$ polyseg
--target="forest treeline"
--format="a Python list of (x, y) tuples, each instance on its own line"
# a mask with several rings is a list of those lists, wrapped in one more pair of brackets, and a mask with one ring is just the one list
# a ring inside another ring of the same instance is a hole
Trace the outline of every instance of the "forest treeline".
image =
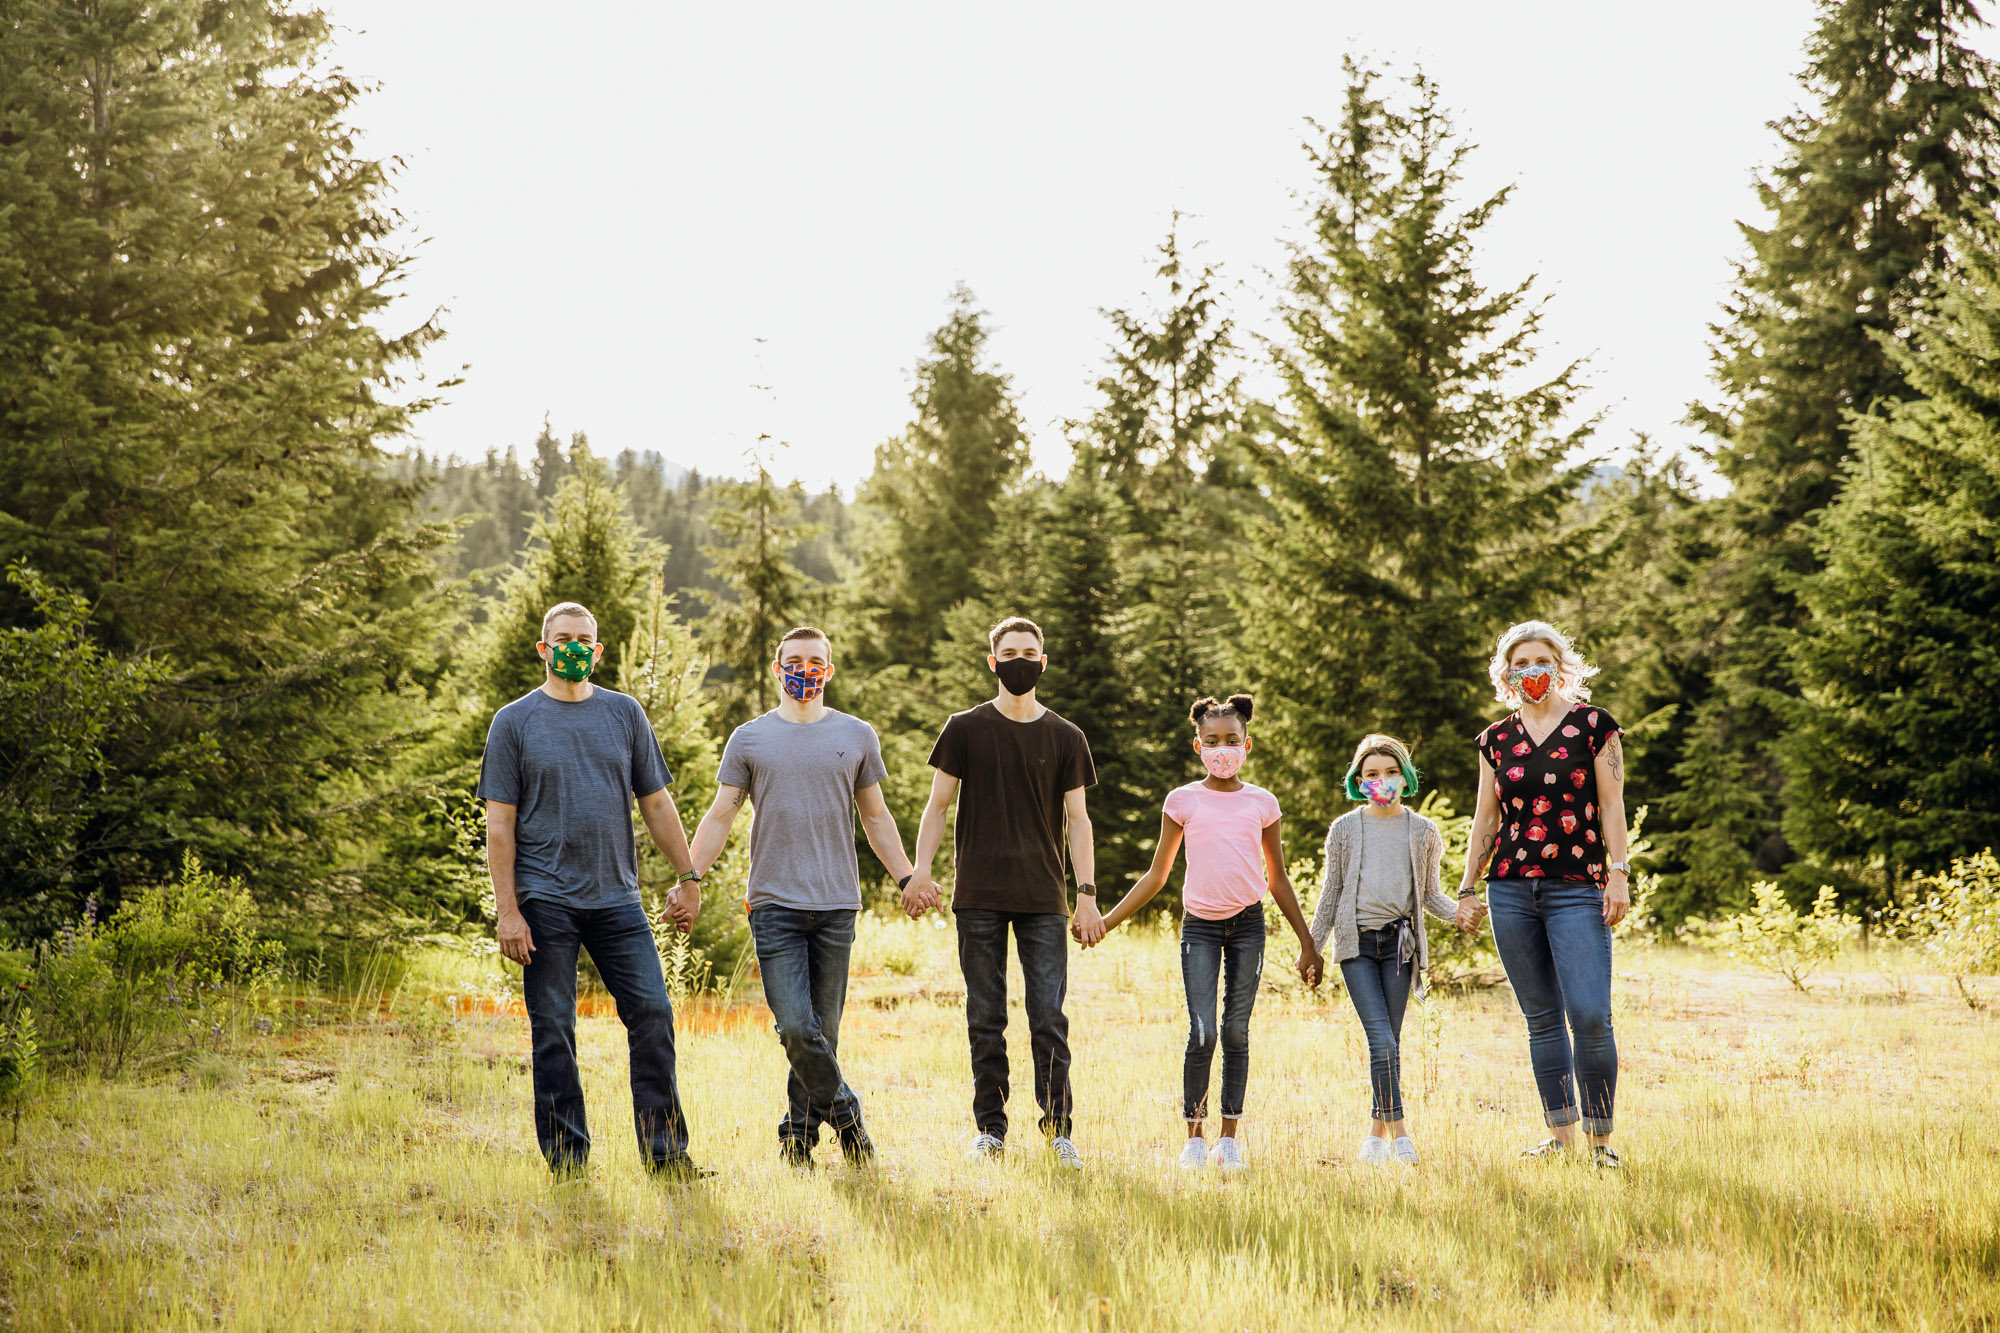
[[(546, 605), (580, 599), (599, 613), (607, 682), (640, 698), (659, 730), (688, 819), (705, 803), (727, 728), (774, 702), (765, 662), (783, 629), (810, 620), (832, 631), (839, 671), (828, 697), (882, 732), (891, 806), (912, 836), (942, 718), (988, 694), (984, 630), (1003, 613), (1033, 614), (1049, 633), (1045, 700), (1084, 729), (1098, 760), (1099, 879), (1116, 883), (1149, 861), (1163, 793), (1196, 776), (1184, 714), (1198, 692), (1255, 691), (1257, 778), (1283, 798), (1300, 849), (1344, 806), (1337, 779), (1365, 730), (1402, 735), (1443, 797), (1470, 805), (1474, 735), (1493, 714), (1484, 658), (1507, 623), (1536, 615), (1567, 627), (1604, 671), (1598, 695), (1629, 727), (1632, 804), (1646, 806), (1656, 912), (1669, 922), (1747, 901), (1753, 880), (1775, 879), (1802, 903), (1824, 882), (1863, 911), (1888, 907), (1913, 875), (1995, 843), (2000, 809), (2000, 262), (1993, 69), (1965, 40), (1980, 18), (1971, 0), (1820, 0), (1796, 113), (1783, 120), (1712, 342), (1713, 390), (1689, 409), (1722, 490), (1705, 494), (1688, 459), (1597, 435), (1587, 364), (1551, 364), (1537, 347), (1550, 309), (1528, 277), (1492, 281), (1478, 245), (1510, 194), (1466, 196), (1466, 140), (1432, 80), (1351, 61), (1299, 158), (1303, 223), (1275, 285), (1272, 339), (1239, 336), (1222, 270), (1181, 221), (1158, 244), (1152, 287), (1105, 316), (1106, 364), (1059, 476), (1034, 470), (1011, 383), (988, 351), (989, 314), (963, 289), (918, 349), (910, 415), (851, 497), (780, 483), (769, 451), (689, 475), (648, 454), (599, 459), (581, 434), (454, 460), (405, 451), (406, 432), (453, 384), (424, 369), (441, 326), (382, 327), (401, 273), (390, 164), (360, 154), (345, 120), (362, 90), (337, 66), (326, 16), (281, 3), (162, 3), (89, 15), (60, 3), (11, 6), (0, 20), (0, 866), (5, 929), (30, 936), (168, 874), (191, 849), (301, 931), (362, 932), (461, 924), (479, 914), (478, 822), (469, 792), (489, 716), (540, 679), (531, 644)], [(1277, 372), (1269, 402), (1243, 388), (1256, 364)]]

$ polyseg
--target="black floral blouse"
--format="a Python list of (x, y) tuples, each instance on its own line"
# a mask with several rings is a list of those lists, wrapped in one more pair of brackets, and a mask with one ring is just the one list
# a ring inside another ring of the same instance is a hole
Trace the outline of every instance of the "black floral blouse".
[(1488, 880), (1539, 879), (1603, 884), (1606, 873), (1595, 767), (1596, 754), (1622, 729), (1606, 710), (1584, 702), (1575, 706), (1537, 747), (1518, 712), (1487, 727), (1477, 739), (1478, 750), (1492, 768), (1502, 818)]

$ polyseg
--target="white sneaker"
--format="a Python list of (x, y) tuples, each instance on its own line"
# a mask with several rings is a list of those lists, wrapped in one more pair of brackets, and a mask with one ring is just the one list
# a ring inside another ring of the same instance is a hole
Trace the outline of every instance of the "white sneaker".
[(1371, 1134), (1365, 1138), (1357, 1154), (1357, 1159), (1360, 1163), (1368, 1165), (1383, 1165), (1390, 1159), (1390, 1146), (1387, 1141)]
[(1392, 1152), (1396, 1161), (1410, 1167), (1417, 1166), (1419, 1160), (1411, 1136), (1399, 1136), (1394, 1140)]
[(1072, 1170), (1082, 1170), (1083, 1164), (1080, 1153), (1072, 1141), (1067, 1136), (1058, 1136), (1051, 1139), (1050, 1143), (1051, 1151), (1058, 1165)]
[(997, 1159), (1004, 1154), (1004, 1142), (993, 1135), (980, 1133), (973, 1138), (966, 1152), (967, 1157), (973, 1159)]
[(1206, 1167), (1208, 1158), (1207, 1146), (1200, 1137), (1189, 1137), (1177, 1163), (1181, 1169), (1198, 1170)]
[(1217, 1166), (1226, 1171), (1236, 1171), (1245, 1169), (1247, 1165), (1238, 1142), (1234, 1137), (1222, 1137), (1217, 1142), (1214, 1155)]

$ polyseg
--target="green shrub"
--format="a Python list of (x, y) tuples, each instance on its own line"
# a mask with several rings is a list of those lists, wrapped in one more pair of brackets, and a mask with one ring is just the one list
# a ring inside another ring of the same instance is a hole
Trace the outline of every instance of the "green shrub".
[(108, 1077), (167, 1046), (195, 1047), (217, 1038), (276, 976), (283, 951), (255, 931), (256, 904), (240, 881), (209, 873), (191, 852), (184, 857), (179, 880), (147, 889), (100, 926), (91, 902), (82, 917), (39, 948), (28, 993), (46, 1021), (51, 1061), (76, 1071), (94, 1066)]
[(18, 1144), (20, 1116), (37, 1091), (42, 1074), (39, 1042), (32, 1009), (25, 1003), (26, 984), (15, 987), (4, 1018), (0, 1018), (0, 1106), (10, 1114), (14, 1142)]
[(1695, 939), (1753, 967), (1782, 976), (1797, 990), (1808, 990), (1807, 979), (1814, 972), (1837, 957), (1843, 945), (1860, 933), (1860, 919), (1839, 910), (1836, 890), (1830, 885), (1821, 886), (1810, 914), (1799, 914), (1775, 883), (1760, 880), (1753, 887), (1755, 901), (1751, 910), (1697, 929)]
[(1898, 924), (1900, 932), (1922, 948), (1941, 973), (1948, 977), (1969, 1006), (1980, 1009), (1985, 1003), (1969, 983), (1972, 976), (2000, 972), (2000, 864), (1990, 849), (1974, 857), (1955, 859), (1948, 873), (1915, 878), (1917, 901), (1904, 911)]

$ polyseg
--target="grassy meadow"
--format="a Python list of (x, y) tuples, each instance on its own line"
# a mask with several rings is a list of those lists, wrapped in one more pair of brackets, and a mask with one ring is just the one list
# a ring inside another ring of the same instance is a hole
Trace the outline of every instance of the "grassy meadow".
[(824, 1143), (814, 1175), (793, 1174), (774, 1158), (784, 1062), (760, 1006), (693, 1004), (682, 1009), (681, 1080), (698, 1158), (722, 1174), (699, 1187), (661, 1187), (642, 1174), (632, 1136), (621, 1026), (599, 1003), (580, 1025), (596, 1150), (584, 1180), (552, 1183), (532, 1144), (526, 1027), (493, 960), (438, 950), (287, 1001), (289, 1018), (132, 1081), (54, 1083), (23, 1117), (0, 1180), (0, 1323), (24, 1329), (65, 1328), (1268, 1329), (1343, 1326), (1458, 1329), (1687, 1327), (1991, 1329), (2000, 1325), (2000, 1022), (1883, 951), (1850, 953), (1803, 992), (1682, 948), (1624, 946), (1617, 961), (1622, 1177), (1515, 1158), (1542, 1134), (1520, 1020), (1505, 987), (1435, 993), (1405, 1023), (1405, 1082), (1422, 1168), (1362, 1168), (1351, 1160), (1368, 1108), (1364, 1046), (1344, 995), (1304, 993), (1289, 977), (1290, 939), (1274, 937), (1255, 1022), (1245, 1139), (1253, 1168), (1233, 1178), (1177, 1171), (1179, 1058), (1186, 1028), (1172, 935), (1141, 928), (1073, 960), (1070, 1010), (1084, 1174), (1058, 1174), (1033, 1126), (1024, 1020), (1015, 1008), (1013, 1133), (1006, 1161), (967, 1162), (970, 1085), (952, 933), (933, 924), (865, 921), (842, 1050), (882, 1151), (878, 1168), (856, 1174)]

